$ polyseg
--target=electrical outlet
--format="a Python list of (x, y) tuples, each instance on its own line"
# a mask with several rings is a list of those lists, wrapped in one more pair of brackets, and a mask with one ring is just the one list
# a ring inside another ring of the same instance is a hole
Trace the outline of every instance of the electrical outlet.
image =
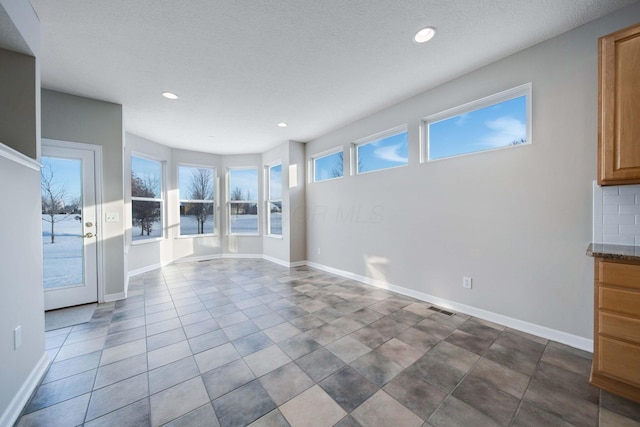
[(105, 217), (106, 222), (119, 222), (119, 213), (115, 212), (108, 212), (105, 214), (106, 218)]
[(472, 278), (470, 277), (463, 277), (463, 288), (468, 289), (472, 289)]
[(21, 324), (14, 329), (14, 350), (16, 350), (21, 346), (22, 342), (21, 329)]

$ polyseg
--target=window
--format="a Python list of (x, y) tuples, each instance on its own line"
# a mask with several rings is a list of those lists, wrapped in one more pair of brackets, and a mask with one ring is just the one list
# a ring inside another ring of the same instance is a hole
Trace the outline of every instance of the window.
[(268, 184), (266, 205), (267, 219), (267, 226), (268, 234), (271, 235), (282, 236), (282, 169), (281, 163), (267, 168), (267, 180)]
[(355, 169), (357, 174), (408, 165), (408, 138), (407, 125), (403, 126), (386, 131), (363, 139), (353, 144), (354, 149)]
[(161, 162), (135, 156), (131, 156), (131, 177), (132, 223), (132, 240), (136, 241), (148, 239), (154, 239), (163, 237), (163, 210), (164, 210), (162, 181), (162, 164)]
[(258, 178), (257, 169), (253, 168), (245, 169), (230, 169), (228, 174), (229, 178), (229, 230), (230, 234), (258, 234)]
[(335, 151), (328, 154), (320, 155), (312, 158), (313, 166), (313, 181), (317, 182), (325, 180), (338, 178), (342, 177), (344, 173), (343, 157), (343, 150)]
[(527, 84), (429, 117), (424, 119), (426, 140), (427, 160), (434, 160), (478, 152), (527, 144), (531, 143), (530, 113), (531, 91), (531, 84)]
[(192, 235), (213, 234), (215, 230), (214, 203), (215, 170), (211, 168), (187, 166), (178, 166), (179, 207), (180, 219), (180, 236)]

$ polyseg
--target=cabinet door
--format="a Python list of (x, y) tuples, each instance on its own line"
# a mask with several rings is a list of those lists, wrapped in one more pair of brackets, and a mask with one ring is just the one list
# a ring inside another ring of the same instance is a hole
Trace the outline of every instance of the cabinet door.
[(640, 114), (640, 24), (599, 39), (599, 116), (599, 156), (598, 183), (602, 185), (640, 183)]

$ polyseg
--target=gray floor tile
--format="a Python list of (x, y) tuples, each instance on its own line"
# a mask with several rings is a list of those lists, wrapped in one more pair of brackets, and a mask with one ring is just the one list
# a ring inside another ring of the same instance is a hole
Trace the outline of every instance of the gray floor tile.
[(159, 426), (184, 415), (208, 403), (209, 399), (201, 377), (199, 376), (179, 384), (155, 394), (150, 397), (151, 413), (152, 426)]
[(101, 427), (124, 426), (138, 426), (142, 427), (151, 425), (149, 400), (148, 398), (144, 398), (127, 406), (109, 413), (84, 424), (85, 427)]
[(257, 420), (250, 424), (249, 427), (290, 427), (290, 425), (279, 410), (275, 409)]
[(280, 405), (304, 391), (315, 384), (295, 363), (288, 363), (288, 364), (270, 372), (260, 378), (260, 382), (276, 405)]
[(187, 337), (188, 338), (192, 338), (197, 336), (215, 331), (221, 329), (217, 322), (213, 319), (209, 319), (207, 320), (190, 324), (183, 327), (183, 329)]
[(239, 359), (205, 373), (202, 377), (210, 399), (213, 400), (238, 388), (256, 379), (256, 378), (243, 359)]
[(90, 393), (85, 394), (39, 410), (22, 416), (16, 424), (16, 427), (35, 427), (39, 426), (56, 427), (63, 427), (81, 425), (83, 421), (90, 398)]
[(151, 351), (173, 344), (177, 343), (186, 339), (186, 336), (182, 328), (175, 329), (164, 332), (154, 335), (147, 337), (147, 351)]
[(411, 375), (405, 371), (396, 377), (384, 386), (383, 390), (393, 397), (421, 418), (426, 419), (430, 416), (446, 397), (446, 393), (417, 376)]
[(343, 361), (329, 351), (323, 348), (317, 350), (296, 360), (296, 363), (304, 370), (307, 375), (315, 381), (318, 382), (337, 371), (345, 365)]
[(213, 401), (214, 409), (217, 415), (221, 427), (238, 427), (245, 426), (260, 418), (277, 407), (261, 385), (259, 381), (255, 380)]
[(245, 357), (244, 360), (257, 377), (259, 377), (280, 367), (292, 361), (278, 346), (274, 345), (266, 348)]
[(104, 387), (147, 371), (147, 354), (141, 354), (136, 356), (116, 362), (112, 364), (102, 366), (98, 369), (93, 388), (98, 389)]
[(370, 381), (349, 365), (341, 369), (318, 384), (348, 413), (360, 406), (366, 400), (379, 390), (378, 386)]
[(207, 404), (188, 413), (166, 424), (165, 427), (219, 427), (219, 424), (211, 403), (207, 403)]
[(91, 399), (87, 412), (86, 420), (89, 421), (128, 405), (145, 397), (148, 396), (148, 385), (147, 374), (141, 374), (136, 376), (92, 392)]
[(501, 425), (471, 406), (451, 396), (449, 396), (435, 412), (431, 415), (427, 421), (435, 427), (468, 426), (499, 427)]
[(451, 395), (477, 409), (503, 426), (508, 426), (516, 412), (520, 404), (520, 400), (494, 387), (488, 383), (472, 376), (468, 376), (454, 391)]
[(366, 401), (351, 414), (360, 424), (364, 426), (381, 427), (385, 426), (406, 427), (420, 427), (424, 421), (382, 390), (380, 390)]
[(168, 364), (148, 372), (150, 394), (154, 394), (158, 392), (176, 385), (194, 377), (200, 374), (193, 355), (185, 358)]
[(201, 374), (226, 364), (241, 357), (234, 347), (231, 343), (227, 343), (202, 352), (195, 355), (196, 362)]
[(352, 366), (368, 379), (380, 387), (384, 386), (388, 382), (401, 372), (402, 372), (403, 368), (385, 357), (381, 354), (377, 352), (370, 352), (351, 363)]
[(84, 394), (91, 391), (94, 380), (97, 371), (94, 369), (45, 384), (39, 387), (24, 411), (27, 413), (33, 412), (43, 408), (57, 404), (64, 401)]
[(172, 362), (179, 360), (192, 355), (189, 343), (185, 340), (151, 351), (147, 352), (148, 362), (148, 368), (151, 370)]
[(228, 338), (222, 329), (217, 330), (193, 337), (188, 340), (191, 349), (193, 354), (196, 354), (201, 352), (218, 346), (229, 342)]
[(294, 360), (305, 355), (310, 353), (318, 348), (323, 347), (318, 342), (306, 334), (300, 334), (278, 343), (278, 345), (290, 358)]
[(98, 367), (101, 355), (100, 350), (92, 353), (87, 354), (59, 362), (52, 363), (49, 368), (43, 380), (43, 384), (58, 380), (80, 373), (94, 369)]

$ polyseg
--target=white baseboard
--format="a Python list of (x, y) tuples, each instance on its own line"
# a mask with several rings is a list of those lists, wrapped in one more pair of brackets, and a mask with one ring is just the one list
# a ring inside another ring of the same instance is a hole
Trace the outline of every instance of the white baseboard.
[(128, 276), (131, 277), (151, 271), (161, 268), (164, 265), (160, 263), (156, 263), (151, 265), (132, 270), (128, 272)]
[(47, 352), (44, 352), (40, 359), (16, 394), (14, 396), (9, 405), (0, 418), (0, 426), (12, 426), (16, 421), (22, 412), (29, 399), (39, 384), (49, 365), (50, 361)]
[(225, 259), (262, 259), (264, 255), (260, 254), (251, 254), (229, 253), (224, 253), (226, 254), (222, 254), (222, 258)]
[(482, 309), (452, 301), (417, 291), (370, 278), (346, 271), (327, 266), (313, 262), (307, 260), (306, 264), (310, 267), (370, 285), (376, 287), (388, 290), (455, 311), (463, 313), (547, 339), (562, 343), (588, 352), (593, 352), (593, 340), (543, 326), (495, 313)]
[(104, 302), (106, 303), (121, 300), (126, 299), (127, 295), (127, 291), (123, 292), (110, 294), (105, 294), (104, 297)]
[(173, 262), (175, 264), (190, 262), (196, 262), (212, 260), (216, 259), (220, 259), (223, 257), (222, 254), (211, 254), (213, 255), (198, 256), (186, 257), (178, 259)]

